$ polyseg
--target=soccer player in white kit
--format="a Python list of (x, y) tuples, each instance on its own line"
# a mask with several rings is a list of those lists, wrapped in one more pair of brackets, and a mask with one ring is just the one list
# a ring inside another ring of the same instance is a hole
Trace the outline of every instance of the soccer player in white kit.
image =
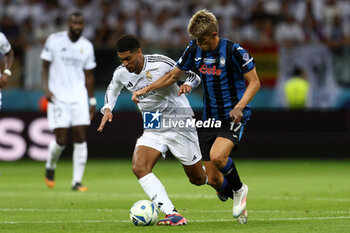
[(0, 110), (2, 105), (1, 98), (2, 98), (1, 89), (5, 87), (7, 84), (9, 78), (12, 74), (11, 69), (13, 62), (14, 58), (14, 54), (10, 44), (4, 34), (0, 32), (0, 53), (4, 55), (4, 69), (2, 73), (0, 71)]
[[(152, 173), (152, 169), (161, 156), (165, 157), (166, 150), (170, 150), (175, 157), (182, 163), (186, 174), (192, 184), (198, 185), (202, 185), (206, 183), (207, 177), (202, 165), (201, 156), (196, 130), (190, 129), (175, 130), (171, 128), (163, 130), (145, 130), (142, 136), (137, 140), (132, 160), (132, 169), (144, 191), (149, 197), (160, 209), (165, 214), (165, 218), (157, 222), (157, 225), (183, 225), (187, 223), (186, 219), (179, 214), (170, 200), (164, 187), (158, 178)], [(113, 117), (112, 112), (121, 89), (125, 87), (131, 92), (144, 87), (155, 81), (171, 70), (175, 64), (174, 60), (162, 55), (144, 55), (141, 50), (139, 41), (134, 35), (127, 34), (118, 39), (117, 45), (118, 55), (122, 63), (115, 71), (111, 82), (107, 89), (105, 97), (105, 105), (101, 110), (104, 115), (99, 126), (98, 131), (102, 132), (106, 122), (111, 122)], [(188, 101), (184, 95), (178, 95), (179, 91), (179, 87), (175, 84), (165, 89), (159, 90), (157, 92), (147, 93), (138, 104), (138, 107), (142, 113), (143, 117), (145, 112), (155, 112), (153, 117), (158, 117), (157, 113), (171, 111), (176, 114), (181, 114), (185, 108), (193, 113)], [(199, 76), (192, 72), (188, 72), (187, 84), (197, 86), (200, 82)]]
[(46, 169), (45, 182), (49, 188), (53, 188), (55, 184), (54, 174), (57, 162), (66, 145), (68, 129), (72, 128), (73, 148), (73, 170), (72, 189), (77, 191), (84, 192), (89, 189), (81, 184), (83, 176), (88, 153), (86, 140), (87, 128), (95, 112), (96, 100), (94, 96), (94, 89), (93, 85), (94, 79), (93, 70), (96, 66), (93, 47), (92, 43), (81, 35), (84, 27), (84, 16), (79, 12), (74, 12), (69, 15), (67, 24), (70, 30), (51, 34), (48, 38), (42, 51), (41, 55), (43, 67), (42, 74), (46, 97), (49, 101), (47, 113), (49, 126), (53, 131), (55, 135), (55, 140), (49, 144), (49, 153), (46, 164)]

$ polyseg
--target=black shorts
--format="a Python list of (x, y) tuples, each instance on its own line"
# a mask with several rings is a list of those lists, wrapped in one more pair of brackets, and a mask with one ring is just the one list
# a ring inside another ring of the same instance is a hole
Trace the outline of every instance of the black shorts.
[(198, 130), (198, 134), (201, 152), (202, 154), (202, 160), (205, 161), (209, 161), (210, 159), (210, 150), (213, 144), (217, 137), (221, 137), (226, 138), (230, 140), (234, 143), (234, 147), (233, 150), (236, 150), (241, 139), (245, 128), (248, 122), (248, 120), (243, 120), (242, 122), (238, 123), (229, 122), (223, 123), (222, 124), (220, 128), (200, 128), (196, 130)]

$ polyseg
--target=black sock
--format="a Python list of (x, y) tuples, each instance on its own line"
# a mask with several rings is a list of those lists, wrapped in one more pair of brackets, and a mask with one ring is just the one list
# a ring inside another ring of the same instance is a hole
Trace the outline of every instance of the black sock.
[(221, 187), (218, 191), (220, 193), (232, 199), (233, 199), (233, 191), (231, 185), (229, 184), (228, 183), (225, 177), (224, 178), (223, 183)]
[(239, 190), (242, 186), (243, 185), (241, 181), (236, 168), (232, 159), (229, 156), (228, 161), (224, 168), (220, 169), (227, 181), (230, 186), (232, 187), (233, 191), (235, 191)]

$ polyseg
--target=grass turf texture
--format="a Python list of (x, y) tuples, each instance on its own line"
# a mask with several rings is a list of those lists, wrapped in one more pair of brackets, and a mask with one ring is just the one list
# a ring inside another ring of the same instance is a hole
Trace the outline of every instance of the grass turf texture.
[[(349, 232), (350, 226), (350, 161), (255, 161), (243, 160), (235, 162), (243, 180), (249, 185), (248, 205), (249, 220), (247, 225), (239, 225), (232, 217), (232, 200), (223, 203), (218, 200), (214, 191), (208, 186), (197, 187), (189, 183), (180, 164), (172, 160), (161, 161), (156, 165), (154, 172), (160, 179), (165, 186), (169, 195), (179, 212), (188, 219), (188, 226), (163, 227), (159, 226), (137, 227), (132, 224), (129, 219), (129, 210), (133, 203), (141, 199), (148, 199), (139, 185), (137, 180), (131, 172), (131, 162), (127, 160), (89, 160), (87, 167), (83, 184), (89, 187), (89, 193), (78, 193), (70, 190), (72, 169), (70, 160), (63, 160), (59, 162), (56, 174), (56, 187), (51, 190), (46, 187), (43, 180), (44, 174), (44, 163), (27, 160), (16, 162), (0, 162), (0, 233), (15, 232), (78, 232), (82, 233), (93, 232), (204, 232), (213, 233), (226, 232), (328, 232)], [(164, 216), (161, 212), (160, 218)]]

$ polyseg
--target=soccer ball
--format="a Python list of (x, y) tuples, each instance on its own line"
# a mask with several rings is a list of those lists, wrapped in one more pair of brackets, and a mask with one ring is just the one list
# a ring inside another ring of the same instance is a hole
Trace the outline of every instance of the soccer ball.
[(145, 226), (152, 225), (157, 221), (159, 212), (156, 206), (151, 201), (147, 200), (139, 200), (131, 207), (130, 212), (130, 218), (134, 225), (139, 226)]

